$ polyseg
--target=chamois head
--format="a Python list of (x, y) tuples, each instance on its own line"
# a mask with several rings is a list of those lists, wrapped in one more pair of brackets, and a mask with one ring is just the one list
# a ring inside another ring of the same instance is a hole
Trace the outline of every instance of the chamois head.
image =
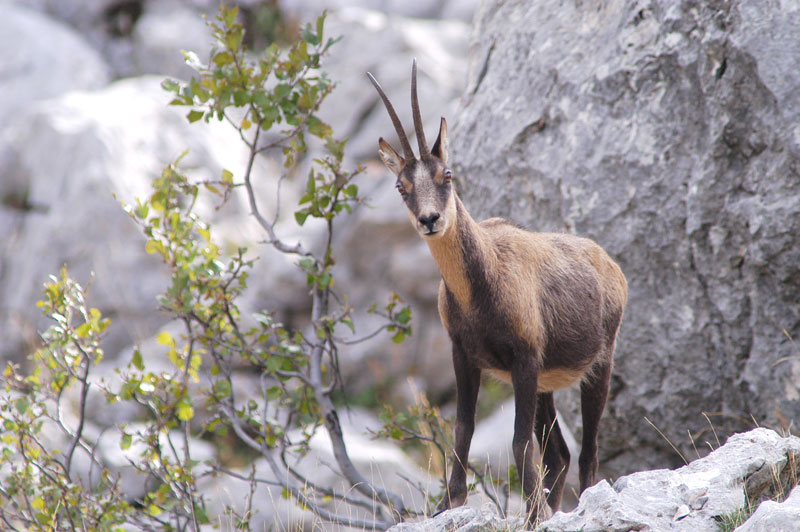
[(441, 118), (439, 134), (432, 148), (429, 151), (423, 128), (417, 95), (416, 82), (416, 59), (412, 66), (411, 99), (414, 125), (419, 147), (419, 158), (415, 157), (400, 121), (392, 105), (379, 84), (371, 74), (366, 73), (382, 99), (397, 132), (403, 151), (403, 156), (399, 155), (381, 136), (379, 140), (379, 154), (385, 166), (397, 176), (396, 187), (406, 204), (412, 224), (424, 238), (439, 239), (456, 220), (456, 205), (451, 183), (452, 172), (448, 165), (448, 144), (447, 125), (444, 117)]

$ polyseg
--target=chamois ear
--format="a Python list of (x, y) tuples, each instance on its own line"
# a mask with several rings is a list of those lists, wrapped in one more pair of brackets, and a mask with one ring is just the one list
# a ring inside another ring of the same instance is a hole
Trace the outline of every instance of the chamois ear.
[(437, 157), (446, 165), (447, 165), (449, 146), (448, 134), (447, 129), (447, 124), (445, 118), (441, 116), (440, 128), (438, 136), (431, 151), (431, 154)]
[(402, 170), (405, 163), (405, 160), (381, 137), (379, 140), (379, 148), (378, 152), (380, 157), (384, 164), (390, 171), (396, 175), (399, 175)]

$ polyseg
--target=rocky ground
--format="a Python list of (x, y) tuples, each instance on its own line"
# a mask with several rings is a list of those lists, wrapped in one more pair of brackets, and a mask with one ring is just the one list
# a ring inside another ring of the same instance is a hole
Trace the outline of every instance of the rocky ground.
[[(414, 233), (385, 171), (375, 161), (376, 140), (393, 129), (363, 72), (372, 70), (405, 117), (411, 57), (419, 59), (421, 109), (430, 131), (447, 115), (461, 196), (475, 217), (506, 216), (533, 229), (575, 232), (595, 239), (621, 264), (630, 284), (630, 302), (619, 340), (611, 398), (601, 435), (601, 476), (619, 479), (588, 490), (577, 511), (548, 523), (552, 530), (603, 529), (586, 505), (610, 509), (607, 513), (658, 531), (667, 518), (679, 524), (708, 509), (680, 490), (691, 469), (624, 477), (635, 471), (682, 464), (659, 431), (686, 456), (756, 422), (788, 431), (800, 414), (800, 244), (800, 69), (800, 10), (790, 2), (761, 7), (745, 2), (648, 1), (588, 3), (366, 0), (355, 2), (283, 0), (279, 7), (293, 20), (309, 20), (328, 7), (328, 35), (343, 35), (326, 68), (339, 86), (321, 112), (339, 135), (349, 136), (349, 161), (365, 163), (368, 170), (358, 184), (373, 199), (338, 232), (337, 282), (350, 297), (366, 332), (371, 326), (365, 309), (395, 290), (414, 308), (414, 337), (399, 347), (382, 337), (343, 353), (342, 369), (351, 389), (411, 400), (407, 378), (450, 409), (454, 391), (448, 344), (434, 307), (439, 276), (426, 248)], [(185, 167), (197, 178), (243, 167), (245, 155), (235, 133), (223, 125), (192, 127), (159, 86), (163, 78), (191, 76), (178, 50), (208, 51), (208, 35), (200, 13), (215, 11), (216, 0), (74, 0), (0, 0), (0, 197), (0, 359), (22, 362), (43, 325), (35, 306), (43, 282), (63, 264), (85, 284), (93, 271), (91, 302), (114, 320), (99, 377), (113, 378), (114, 363), (129, 359), (133, 344), (145, 346), (170, 323), (153, 310), (167, 274), (144, 250), (142, 235), (118, 204), (148, 193), (150, 180), (188, 147)], [(244, 310), (268, 307), (289, 322), (309, 310), (303, 275), (281, 257), (264, 254), (256, 264)], [(373, 413), (356, 410), (351, 417), (353, 445), (363, 449), (361, 466), (392, 478), (398, 469), (426, 478), (398, 449), (367, 442), (362, 429), (376, 425)], [(240, 197), (225, 210), (200, 205), (225, 246), (258, 249), (261, 237)], [(472, 454), (501, 468), (508, 463), (512, 406), (506, 403), (478, 426)], [(797, 504), (796, 490), (784, 503), (764, 502), (741, 530), (774, 530), (766, 524)], [(90, 429), (99, 435), (119, 421), (136, 421), (138, 412), (110, 411), (98, 396)], [(263, 510), (263, 523), (308, 523), (308, 516), (265, 493), (275, 508)], [(640, 513), (649, 503), (631, 496), (642, 484), (671, 495), (659, 518)], [(258, 164), (260, 198), (270, 207), (280, 170), (266, 158)], [(581, 433), (576, 398), (568, 393), (558, 398), (566, 432)], [(127, 462), (110, 440), (104, 459), (123, 473)], [(778, 441), (760, 431), (740, 440), (764, 449)], [(291, 182), (281, 191), (286, 204), (300, 196)], [(206, 487), (236, 499), (237, 485)], [(480, 501), (472, 500), (471, 516), (484, 515)], [(325, 441), (319, 441), (317, 460), (326, 461)], [(246, 0), (242, 10), (256, 10), (262, 2)], [(295, 239), (289, 222), (280, 229)]]
[[(717, 532), (721, 530), (740, 532), (790, 532), (800, 530), (797, 519), (800, 514), (800, 487), (796, 487), (799, 480), (800, 438), (792, 436), (784, 437), (769, 429), (756, 429), (730, 437), (726, 443), (703, 458), (699, 458), (676, 470), (665, 469), (639, 472), (619, 478), (612, 484), (604, 480), (584, 492), (576, 509), (567, 513), (559, 512), (536, 528), (536, 532), (615, 532), (654, 531)], [(422, 523), (396, 525), (391, 530), (398, 532), (469, 532), (483, 530), (522, 530), (521, 518), (501, 518), (490, 506), (481, 509), (471, 508), (454, 509)]]

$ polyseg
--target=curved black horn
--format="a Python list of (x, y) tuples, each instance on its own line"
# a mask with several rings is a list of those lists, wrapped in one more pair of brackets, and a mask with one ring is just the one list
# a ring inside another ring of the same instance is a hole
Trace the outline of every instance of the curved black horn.
[(430, 154), (427, 144), (424, 132), (419, 105), (417, 93), (417, 69), (416, 58), (414, 58), (412, 66), (411, 97), (413, 120), (420, 153), (420, 158), (424, 157)]
[(380, 85), (371, 73), (367, 72), (367, 75), (379, 94), (389, 114), (400, 141), (406, 160), (413, 160), (415, 157), (413, 151), (404, 131), (401, 123), (395, 111), (388, 98), (385, 94)]

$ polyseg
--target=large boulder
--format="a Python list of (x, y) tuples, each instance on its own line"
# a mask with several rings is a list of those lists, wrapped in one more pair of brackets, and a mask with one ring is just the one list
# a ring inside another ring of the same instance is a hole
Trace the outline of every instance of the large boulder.
[(34, 101), (56, 96), (70, 90), (93, 89), (103, 87), (109, 80), (109, 69), (99, 54), (79, 34), (44, 15), (14, 3), (3, 3), (3, 16), (0, 20), (0, 54), (3, 58), (0, 68), (0, 91), (3, 95), (0, 105), (0, 125), (6, 124), (14, 116)]
[(734, 532), (794, 532), (798, 527), (798, 515), (800, 515), (800, 487), (795, 487), (784, 501), (780, 502), (774, 501), (766, 501), (760, 504), (754, 513), (740, 526)]
[[(474, 217), (505, 216), (537, 230), (574, 232), (595, 239), (619, 262), (629, 281), (630, 296), (618, 343), (610, 401), (601, 431), (601, 461), (612, 476), (648, 467), (674, 466), (678, 458), (658, 431), (685, 454), (704, 441), (748, 427), (753, 419), (780, 427), (800, 418), (800, 354), (791, 339), (800, 337), (800, 119), (800, 74), (796, 67), (800, 49), (800, 12), (794, 4), (755, 5), (747, 2), (615, 1), (603, 3), (484, 2), (475, 19), (468, 84), (453, 128), (451, 144), (462, 195)], [(561, 410), (579, 426), (575, 394)]]
[[(3, 318), (0, 323), (4, 339), (0, 357), (21, 359), (35, 339), (35, 331), (50, 325), (40, 320), (35, 304), (48, 277), (64, 266), (85, 285), (93, 271), (96, 275), (91, 288), (90, 304), (125, 326), (112, 326), (103, 348), (110, 357), (132, 342), (145, 339), (168, 318), (153, 311), (157, 306), (156, 297), (167, 285), (167, 275), (160, 260), (145, 253), (143, 233), (123, 210), (120, 202), (131, 203), (150, 194), (150, 181), (161, 173), (164, 166), (188, 149), (181, 166), (197, 179), (217, 179), (223, 168), (243, 169), (246, 154), (235, 130), (215, 121), (206, 127), (191, 126), (184, 117), (185, 110), (167, 106), (170, 97), (159, 87), (161, 77), (144, 77), (118, 81), (99, 91), (71, 92), (60, 98), (42, 102), (30, 108), (5, 129), (12, 157), (0, 160), (0, 173), (18, 184), (30, 208), (17, 212), (15, 232), (3, 248), (0, 290)], [(239, 195), (225, 209), (217, 211), (212, 201), (197, 206), (203, 218), (218, 222), (216, 229), (221, 246), (250, 245), (262, 237), (249, 217), (245, 199)], [(260, 162), (258, 170), (263, 186), (273, 183), (279, 172)], [(287, 190), (286, 197), (297, 197)]]

